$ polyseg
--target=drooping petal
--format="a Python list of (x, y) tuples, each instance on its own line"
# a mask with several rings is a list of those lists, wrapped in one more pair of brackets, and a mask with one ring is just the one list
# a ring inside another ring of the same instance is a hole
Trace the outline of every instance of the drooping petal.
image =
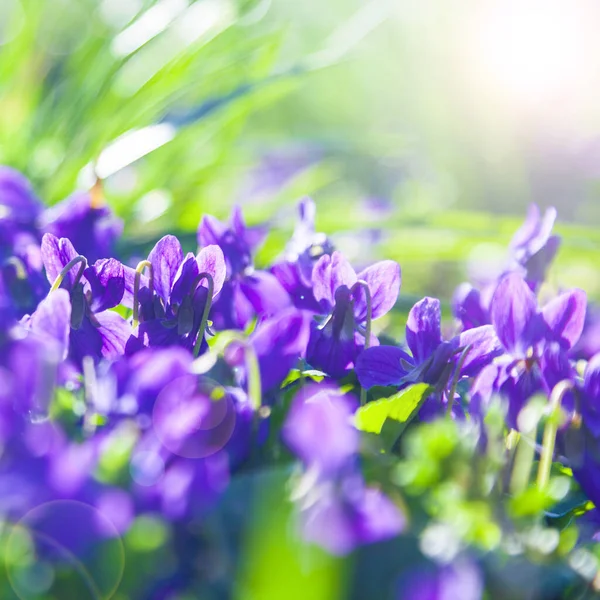
[(183, 260), (183, 252), (179, 240), (174, 236), (170, 235), (166, 235), (158, 241), (148, 256), (148, 260), (152, 264), (154, 289), (166, 304), (169, 300), (171, 290), (179, 268)]
[(343, 256), (340, 252), (335, 251), (331, 256), (327, 255), (322, 256), (314, 266), (312, 274), (313, 289), (316, 300), (326, 304), (327, 308), (331, 308), (335, 303), (335, 293), (337, 289), (343, 285), (349, 288), (353, 286), (357, 279), (356, 273), (350, 264)]
[(406, 327), (406, 341), (412, 353), (416, 363), (419, 364), (423, 362), (432, 355), (435, 350), (441, 343), (441, 311), (440, 300), (433, 298), (425, 297), (412, 308), (409, 314)]
[(69, 339), (71, 315), (71, 305), (68, 292), (63, 289), (58, 289), (47, 296), (40, 304), (30, 320), (30, 328), (39, 335), (46, 335), (53, 339), (57, 344), (57, 354), (63, 361), (67, 356), (69, 345)]
[(498, 285), (494, 294), (491, 305), (491, 319), (499, 339), (509, 353), (520, 356), (525, 354), (529, 348), (538, 341), (544, 330), (540, 331), (540, 320), (537, 316), (537, 301), (535, 296), (520, 274), (512, 273), (505, 276)]
[[(357, 278), (364, 281), (368, 284), (371, 296), (372, 319), (376, 319), (384, 315), (393, 307), (397, 300), (400, 289), (401, 281), (401, 273), (400, 266), (394, 261), (386, 260), (374, 264), (358, 274)], [(358, 323), (364, 322), (367, 315), (366, 296), (362, 287), (355, 292), (355, 317)]]
[(124, 354), (127, 341), (131, 334), (131, 327), (129, 323), (116, 312), (108, 310), (94, 315), (100, 326), (98, 330), (101, 336), (101, 354), (103, 358), (110, 360), (115, 360)]
[(125, 286), (124, 269), (122, 264), (115, 259), (103, 259), (96, 261), (92, 267), (88, 267), (85, 272), (85, 276), (91, 286), (92, 298), (90, 306), (93, 312), (100, 312), (119, 305), (123, 297)]
[(360, 353), (356, 361), (355, 369), (359, 382), (363, 388), (368, 389), (374, 386), (387, 386), (398, 385), (408, 372), (406, 367), (413, 364), (412, 358), (405, 352), (399, 348), (394, 346), (387, 346), (383, 345), (369, 348)]
[(576, 344), (582, 333), (585, 321), (587, 301), (587, 294), (582, 290), (576, 289), (562, 294), (545, 305), (542, 311), (544, 320), (549, 327), (552, 339), (560, 343), (563, 348), (570, 349)]
[[(47, 278), (52, 286), (63, 269), (71, 260), (79, 255), (69, 240), (65, 238), (58, 238), (52, 234), (47, 233), (43, 236), (41, 244), (41, 252)], [(70, 286), (72, 285), (78, 272), (80, 265), (75, 265), (64, 278), (63, 283), (60, 287)]]
[[(485, 325), (477, 328), (467, 330), (459, 335), (458, 344), (459, 348), (470, 348), (466, 355), (462, 369), (461, 374), (467, 376), (474, 376), (494, 359), (505, 352), (498, 338), (492, 325)], [(459, 360), (461, 354), (458, 354), (455, 360)]]
[[(198, 267), (200, 273), (209, 273), (213, 279), (214, 286), (213, 293), (213, 298), (221, 291), (226, 277), (226, 268), (224, 256), (221, 248), (217, 245), (211, 245), (201, 249), (197, 256)], [(204, 279), (201, 283), (201, 286), (208, 287), (208, 282)]]
[(180, 265), (175, 276), (170, 297), (170, 301), (171, 305), (181, 305), (186, 296), (190, 296), (195, 290), (198, 285), (198, 277), (200, 273), (198, 263), (195, 256), (191, 253), (188, 253), (183, 261)]

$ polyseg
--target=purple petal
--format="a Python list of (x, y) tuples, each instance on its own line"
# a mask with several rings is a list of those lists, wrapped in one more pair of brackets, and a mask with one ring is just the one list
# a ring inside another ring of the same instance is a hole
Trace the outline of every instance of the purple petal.
[(406, 329), (406, 341), (413, 355), (416, 364), (420, 364), (430, 357), (442, 341), (441, 334), (441, 311), (440, 300), (433, 298), (425, 297), (412, 308), (409, 314)]
[[(495, 358), (504, 353), (504, 350), (495, 332), (494, 327), (489, 324), (462, 332), (459, 336), (458, 346), (462, 348), (470, 347), (463, 364), (461, 374), (469, 377), (475, 375)], [(459, 353), (457, 360), (461, 357)]]
[(494, 294), (491, 305), (491, 319), (499, 339), (510, 354), (524, 355), (527, 351), (539, 338), (539, 326), (537, 316), (537, 301), (535, 296), (520, 274), (512, 273), (503, 278), (498, 285)]
[(210, 245), (218, 245), (222, 237), (227, 229), (226, 225), (211, 215), (204, 215), (198, 229), (198, 244), (202, 247)]
[(243, 277), (239, 283), (239, 291), (251, 305), (256, 315), (260, 317), (268, 317), (276, 314), (282, 310), (292, 306), (292, 302), (290, 297), (274, 275), (268, 272), (262, 271), (255, 271), (250, 275)]
[(191, 253), (188, 253), (183, 261), (180, 265), (175, 277), (170, 296), (170, 301), (171, 305), (180, 305), (186, 296), (191, 296), (197, 287), (198, 277), (200, 273), (198, 263), (195, 256)]
[[(226, 268), (224, 256), (220, 247), (216, 245), (211, 245), (201, 249), (197, 256), (198, 267), (200, 273), (207, 273), (212, 276), (214, 285), (213, 298), (221, 291), (226, 277)], [(201, 286), (208, 287), (207, 281), (203, 279)]]
[(41, 335), (45, 335), (49, 336), (58, 343), (57, 353), (61, 360), (65, 359), (68, 354), (71, 313), (71, 306), (69, 294), (65, 289), (58, 289), (48, 295), (45, 299), (41, 301), (31, 318), (30, 322), (30, 326), (33, 331)]
[(293, 309), (288, 309), (276, 316), (261, 323), (250, 339), (259, 361), (263, 391), (269, 391), (280, 386), (282, 382), (301, 356), (305, 355), (310, 333), (311, 314)]
[(108, 310), (97, 314), (96, 313), (95, 317), (100, 326), (98, 329), (102, 339), (101, 352), (102, 357), (109, 360), (115, 360), (124, 354), (125, 350), (125, 346), (131, 334), (131, 326), (126, 320), (117, 313), (113, 311)]
[(263, 226), (248, 227), (245, 223), (241, 207), (239, 205), (235, 205), (232, 210), (231, 220), (232, 228), (236, 236), (237, 236), (244, 241), (249, 251), (252, 252), (256, 250), (264, 241), (269, 230)]
[(464, 329), (468, 329), (484, 325), (489, 323), (489, 315), (488, 311), (484, 306), (480, 291), (468, 283), (463, 283), (455, 291), (452, 302), (453, 312), (454, 316), (462, 322)]
[(528, 212), (525, 220), (523, 224), (514, 235), (510, 243), (510, 248), (518, 248), (524, 245), (535, 236), (539, 229), (541, 218), (541, 214), (539, 208), (536, 204), (531, 204), (528, 209)]
[(550, 329), (552, 338), (560, 343), (563, 348), (570, 349), (576, 344), (582, 334), (585, 320), (587, 301), (586, 293), (581, 290), (578, 289), (562, 294), (545, 305), (542, 312), (544, 320)]
[(22, 174), (15, 170), (6, 166), (0, 166), (0, 206), (7, 210), (8, 214), (6, 216), (7, 220), (24, 224), (29, 224), (33, 223), (40, 213), (43, 207), (42, 202), (36, 197), (30, 182)]
[[(78, 254), (69, 240), (65, 238), (58, 238), (51, 234), (45, 233), (42, 239), (41, 246), (42, 259), (46, 270), (46, 277), (52, 286), (63, 269), (71, 260), (78, 256)], [(81, 265), (75, 265), (64, 278), (64, 281), (71, 286)]]
[(398, 385), (402, 379), (408, 372), (401, 361), (404, 361), (410, 365), (414, 362), (409, 355), (398, 347), (383, 345), (369, 348), (360, 353), (356, 361), (355, 370), (360, 383), (362, 387), (368, 389), (374, 386), (381, 386)]
[(91, 309), (95, 312), (100, 312), (119, 305), (123, 297), (125, 287), (124, 272), (123, 265), (115, 259), (102, 259), (95, 262), (93, 266), (86, 269), (85, 275), (91, 287), (92, 295)]
[[(396, 262), (387, 260), (376, 263), (358, 274), (358, 279), (367, 282), (371, 294), (372, 320), (376, 319), (384, 315), (393, 307), (397, 300), (400, 289), (401, 281), (401, 275), (400, 266)], [(366, 296), (363, 289), (360, 287), (355, 295), (355, 315), (357, 322), (361, 323), (365, 321), (367, 315)]]
[[(338, 390), (323, 385), (309, 384), (300, 390), (294, 398), (282, 430), (282, 437), (289, 448), (308, 466), (317, 466), (322, 473), (333, 473), (349, 461), (357, 451), (360, 437), (358, 431), (352, 424), (352, 417), (356, 408), (356, 399), (341, 395)], [(319, 443), (320, 440), (327, 440), (327, 444)]]
[(167, 235), (160, 239), (149, 254), (148, 259), (152, 265), (153, 271), (153, 287), (166, 304), (169, 300), (174, 281), (179, 268), (183, 260), (183, 252), (179, 241), (175, 236)]
[(349, 262), (345, 259), (341, 253), (336, 251), (331, 256), (327, 255), (322, 256), (314, 266), (312, 276), (314, 294), (317, 301), (326, 303), (330, 309), (335, 303), (335, 292), (340, 286), (344, 285), (350, 288), (357, 280), (356, 274)]

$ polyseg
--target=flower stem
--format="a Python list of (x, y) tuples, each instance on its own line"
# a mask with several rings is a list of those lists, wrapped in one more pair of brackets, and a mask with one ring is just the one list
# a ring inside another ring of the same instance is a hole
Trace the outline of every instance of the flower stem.
[(50, 292), (57, 290), (63, 282), (64, 278), (70, 271), (73, 267), (79, 264), (79, 269), (74, 281), (73, 286), (77, 285), (82, 276), (84, 271), (87, 267), (87, 261), (85, 257), (78, 255), (70, 261), (67, 264), (61, 271), (54, 282), (50, 290)]
[(467, 356), (471, 349), (473, 345), (467, 345), (462, 352), (458, 362), (456, 368), (453, 378), (448, 398), (446, 410), (446, 413), (449, 417), (451, 414), (457, 387), (461, 372), (466, 360)]
[[(364, 350), (368, 349), (370, 345), (372, 326), (372, 301), (371, 292), (368, 283), (363, 280), (359, 280), (351, 287), (351, 292), (353, 295), (358, 287), (362, 287), (364, 291), (366, 299), (366, 310), (367, 308), (366, 316), (365, 339)], [(360, 398), (360, 402), (361, 406), (366, 404), (367, 396), (366, 389), (361, 387)]]
[(550, 474), (561, 410), (561, 403), (564, 396), (567, 392), (573, 388), (573, 383), (568, 380), (563, 380), (554, 387), (550, 396), (550, 413), (546, 422), (544, 430), (541, 454), (537, 478), (537, 484), (540, 489), (544, 489), (547, 485), (550, 478)]
[(149, 276), (149, 288), (151, 295), (153, 291), (153, 268), (151, 262), (147, 260), (140, 261), (136, 268), (134, 281), (133, 304), (133, 312), (132, 325), (135, 330), (139, 324), (139, 291), (141, 280), (141, 276), (144, 270), (148, 268)]
[(19, 258), (15, 256), (11, 256), (3, 263), (7, 266), (13, 266), (16, 273), (17, 279), (22, 280), (27, 279), (27, 274), (26, 267), (23, 261)]
[(217, 354), (224, 355), (227, 348), (233, 343), (239, 343), (244, 349), (244, 356), (246, 364), (247, 374), (247, 393), (254, 411), (258, 412), (262, 405), (262, 393), (260, 371), (258, 359), (256, 354), (252, 345), (242, 332), (231, 330), (220, 334), (215, 345), (211, 350)]
[(194, 347), (193, 356), (198, 357), (200, 350), (206, 327), (211, 306), (212, 306), (212, 301), (214, 290), (214, 281), (212, 275), (206, 272), (202, 272), (198, 277), (196, 283), (193, 287), (194, 291), (199, 284), (206, 278), (208, 285), (207, 299), (205, 304), (198, 334)]

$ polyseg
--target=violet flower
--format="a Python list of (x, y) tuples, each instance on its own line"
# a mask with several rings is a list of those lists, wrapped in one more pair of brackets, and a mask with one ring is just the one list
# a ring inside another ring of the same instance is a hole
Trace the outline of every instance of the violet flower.
[(474, 384), (472, 410), (479, 414), (493, 393), (498, 392), (508, 399), (509, 407), (508, 419), (511, 426), (516, 427), (517, 416), (527, 400), (538, 391), (549, 395), (555, 383), (572, 375), (572, 368), (568, 360), (567, 353), (578, 340), (583, 329), (587, 302), (585, 293), (579, 289), (561, 294), (539, 310), (536, 297), (521, 275), (513, 273), (506, 276), (500, 281), (491, 303), (491, 317), (495, 331), (505, 352), (495, 362), (482, 370)]
[(227, 267), (227, 278), (219, 298), (215, 303), (213, 314), (213, 320), (217, 329), (244, 329), (254, 317), (263, 318), (271, 316), (291, 305), (290, 297), (275, 276), (271, 273), (253, 269), (253, 253), (264, 240), (267, 230), (263, 227), (246, 227), (240, 208), (236, 206), (233, 210), (230, 225), (226, 224), (207, 214), (203, 217), (198, 230), (198, 240), (200, 245), (216, 244), (222, 249)]
[(299, 205), (299, 219), (292, 237), (285, 250), (283, 257), (271, 267), (271, 271), (286, 290), (297, 308), (319, 312), (319, 304), (314, 296), (312, 285), (312, 273), (314, 265), (320, 257), (333, 252), (333, 247), (325, 234), (316, 232), (315, 225), (316, 207), (314, 202), (309, 198), (304, 198)]
[[(139, 326), (127, 343), (126, 353), (131, 354), (145, 347), (163, 347), (180, 345), (191, 351), (199, 344), (205, 343), (202, 325), (206, 326), (205, 311), (222, 289), (225, 278), (225, 263), (222, 251), (218, 246), (213, 245), (202, 248), (197, 256), (189, 252), (185, 258), (179, 241), (175, 236), (167, 235), (157, 242), (148, 257), (151, 277), (144, 277), (129, 268), (125, 268), (126, 288), (124, 304), (134, 309), (134, 315), (139, 315)], [(140, 280), (138, 295), (134, 298), (135, 276)]]
[[(401, 278), (399, 265), (393, 261), (381, 261), (357, 274), (349, 263), (337, 250), (331, 256), (325, 255), (320, 258), (313, 269), (312, 278), (315, 299), (320, 303), (320, 313), (328, 316), (319, 324), (313, 323), (307, 354), (308, 363), (335, 378), (341, 377), (353, 367), (356, 359), (365, 346), (367, 333), (369, 308), (371, 320), (375, 320), (386, 314), (394, 306), (399, 293)], [(365, 282), (369, 290), (370, 298), (369, 303), (360, 282)], [(372, 335), (368, 345), (378, 344), (377, 338)]]
[[(405, 517), (395, 504), (377, 488), (367, 486), (356, 466), (356, 461), (359, 444), (359, 433), (351, 422), (357, 406), (356, 400), (340, 394), (338, 390), (327, 386), (313, 384), (304, 388), (294, 399), (282, 431), (282, 436), (287, 445), (303, 461), (305, 472), (293, 494), (300, 511), (299, 517), (303, 536), (306, 540), (317, 544), (334, 554), (346, 554), (361, 545), (388, 539), (397, 535), (404, 529)], [(319, 439), (327, 439), (327, 444), (321, 443)]]
[[(410, 310), (406, 327), (406, 341), (411, 354), (395, 346), (377, 346), (367, 349), (359, 355), (356, 364), (356, 373), (362, 387), (368, 389), (374, 386), (396, 386), (400, 388), (415, 382), (423, 382), (439, 387), (443, 397), (446, 392), (450, 380), (473, 376), (503, 351), (492, 327), (488, 325), (468, 330), (448, 341), (442, 341), (441, 322), (441, 302), (435, 298), (425, 297)], [(441, 398), (446, 403), (455, 399)]]
[(452, 305), (454, 314), (461, 322), (464, 330), (491, 323), (490, 308), (490, 303), (499, 280), (508, 273), (515, 272), (521, 274), (532, 290), (536, 291), (540, 285), (545, 279), (547, 271), (557, 252), (560, 245), (560, 237), (552, 234), (552, 229), (556, 219), (556, 210), (552, 208), (548, 209), (542, 218), (538, 205), (532, 204), (529, 208), (525, 222), (515, 233), (509, 245), (509, 252), (508, 263), (501, 278), (487, 281), (480, 289), (469, 283), (463, 283), (457, 289), (453, 297)]
[[(126, 342), (130, 334), (130, 326), (120, 315), (110, 309), (120, 304), (125, 289), (124, 268), (116, 259), (102, 259), (90, 266), (83, 268), (85, 259), (78, 254), (69, 240), (64, 238), (59, 239), (51, 234), (45, 234), (42, 240), (42, 256), (48, 280), (53, 286), (63, 277), (59, 287), (68, 290), (71, 304), (70, 321), (69, 358), (80, 367), (85, 356), (90, 356), (97, 360), (101, 358), (114, 359), (123, 354)], [(34, 323), (38, 317), (35, 312), (31, 318)], [(70, 263), (72, 268), (64, 272)]]

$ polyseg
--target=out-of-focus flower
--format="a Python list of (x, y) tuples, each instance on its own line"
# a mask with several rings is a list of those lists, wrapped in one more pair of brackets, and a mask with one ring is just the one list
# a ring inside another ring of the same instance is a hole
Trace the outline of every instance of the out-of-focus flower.
[(316, 208), (315, 203), (309, 198), (304, 198), (299, 205), (299, 219), (291, 239), (286, 248), (282, 258), (272, 266), (271, 271), (275, 275), (292, 299), (296, 307), (319, 312), (319, 304), (315, 298), (312, 287), (312, 273), (314, 265), (320, 257), (333, 252), (333, 246), (325, 234), (316, 232), (315, 224)]
[(59, 238), (68, 238), (79, 251), (91, 261), (95, 261), (99, 259), (113, 254), (115, 241), (121, 236), (123, 229), (123, 222), (114, 215), (109, 206), (97, 203), (93, 194), (85, 192), (76, 192), (66, 199), (45, 211), (41, 217), (40, 228), (45, 232), (50, 233)]

